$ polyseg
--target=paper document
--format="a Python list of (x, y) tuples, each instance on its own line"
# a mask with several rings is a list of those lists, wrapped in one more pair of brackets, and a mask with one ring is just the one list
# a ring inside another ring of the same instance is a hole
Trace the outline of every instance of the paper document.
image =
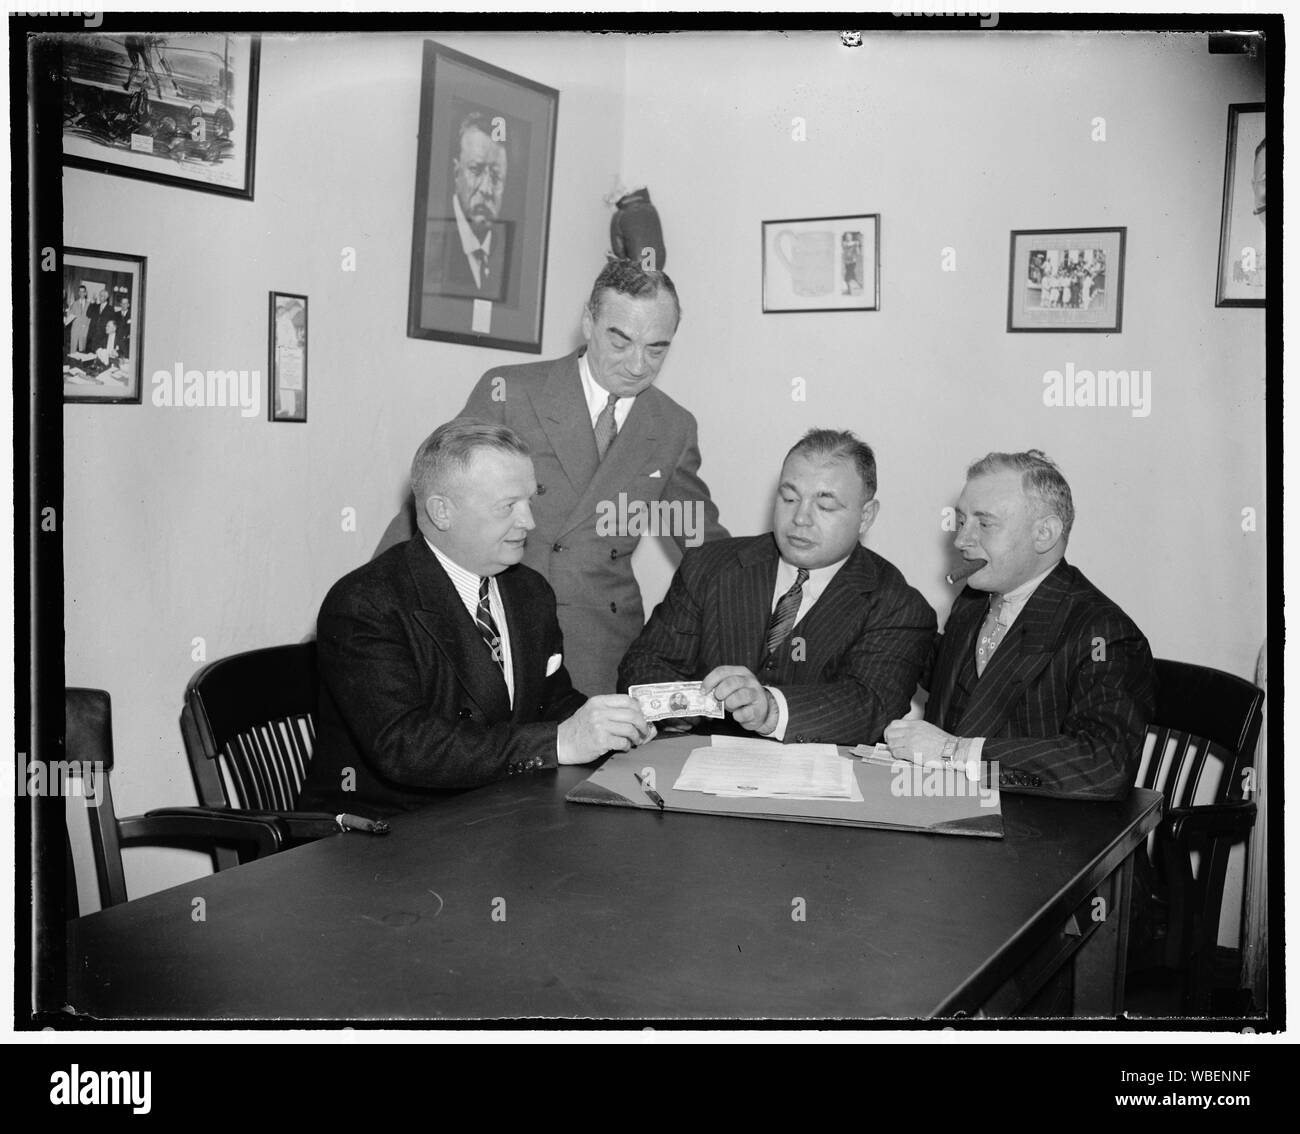
[(673, 789), (727, 797), (863, 801), (853, 770), (853, 760), (840, 755), (834, 745), (810, 744), (785, 744), (764, 740), (716, 736), (711, 746), (694, 749), (685, 762)]
[(850, 752), (868, 763), (890, 766), (899, 761), (893, 756), (888, 744), (878, 743), (872, 746), (861, 744), (857, 745), (850, 749)]

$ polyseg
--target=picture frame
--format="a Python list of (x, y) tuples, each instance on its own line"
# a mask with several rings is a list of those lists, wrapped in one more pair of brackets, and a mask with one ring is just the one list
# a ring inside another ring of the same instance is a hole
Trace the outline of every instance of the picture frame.
[(142, 399), (146, 268), (146, 257), (68, 247), (62, 251), (62, 277), (64, 290), (62, 343), (63, 401), (69, 403), (140, 404)]
[(269, 296), (268, 336), (269, 340), (268, 419), (273, 422), (305, 423), (307, 418), (308, 372), (308, 296), (288, 292), (270, 291)]
[(541, 350), (559, 91), (427, 40), (423, 53), (407, 333), (409, 337), (540, 354)]
[(1122, 329), (1124, 263), (1127, 228), (1122, 226), (1021, 230), (1011, 231), (1007, 332), (1074, 333), (1120, 333)]
[(63, 164), (67, 166), (252, 200), (253, 194), (260, 46), (260, 36), (222, 33), (191, 34), (83, 34), (66, 36), (62, 46), (63, 116)]
[(1264, 307), (1266, 300), (1265, 267), (1266, 253), (1264, 168), (1265, 164), (1265, 103), (1244, 103), (1229, 105), (1215, 307)]
[(880, 213), (827, 217), (762, 221), (762, 312), (769, 313), (848, 311), (879, 311), (880, 305)]

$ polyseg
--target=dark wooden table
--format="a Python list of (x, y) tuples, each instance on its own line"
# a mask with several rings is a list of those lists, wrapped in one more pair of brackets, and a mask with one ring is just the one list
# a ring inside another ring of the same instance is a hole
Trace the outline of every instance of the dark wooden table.
[(516, 777), (396, 819), (388, 838), (341, 835), (186, 884), (68, 923), (68, 1001), (72, 1010), (106, 1020), (412, 1020), (520, 1018), (810, 1020), (1013, 1014), (1064, 990), (1080, 1015), (1115, 1016), (1121, 1004), (1132, 854), (1159, 819), (1159, 795), (1138, 790), (1123, 804), (1095, 804), (1003, 795), (1005, 839), (969, 838), (577, 805), (563, 798), (590, 770), (566, 767), (555, 773)]

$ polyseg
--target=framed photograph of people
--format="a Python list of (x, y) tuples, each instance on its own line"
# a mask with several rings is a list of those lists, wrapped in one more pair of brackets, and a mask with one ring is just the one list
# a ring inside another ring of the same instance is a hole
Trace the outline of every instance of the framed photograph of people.
[(1229, 108), (1216, 296), (1216, 307), (1264, 306), (1266, 297), (1265, 274), (1265, 104), (1232, 104)]
[(68, 165), (252, 200), (260, 39), (254, 35), (204, 34), (88, 34), (67, 36), (62, 45), (63, 116), (63, 162)]
[(142, 396), (142, 358), (146, 257), (65, 247), (62, 262), (62, 366), (64, 402), (140, 404)]
[(407, 334), (411, 337), (540, 353), (558, 100), (557, 91), (430, 41), (424, 43)]
[(1011, 242), (1007, 331), (1012, 332), (1091, 332), (1118, 333), (1122, 330), (1123, 280), (1126, 227), (1012, 231)]
[(268, 418), (272, 421), (305, 423), (307, 419), (308, 338), (308, 298), (303, 295), (272, 291), (269, 295), (269, 362)]
[(762, 311), (768, 313), (823, 311), (873, 311), (879, 309), (879, 214), (860, 215), (762, 222)]

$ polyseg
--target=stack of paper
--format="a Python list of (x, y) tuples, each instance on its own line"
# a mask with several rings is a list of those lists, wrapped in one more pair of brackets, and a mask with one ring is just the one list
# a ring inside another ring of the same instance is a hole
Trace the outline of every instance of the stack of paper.
[(714, 736), (712, 746), (694, 749), (685, 762), (673, 790), (692, 791), (723, 797), (864, 801), (853, 770), (854, 760), (840, 755), (835, 746), (826, 744), (788, 744), (756, 739)]

